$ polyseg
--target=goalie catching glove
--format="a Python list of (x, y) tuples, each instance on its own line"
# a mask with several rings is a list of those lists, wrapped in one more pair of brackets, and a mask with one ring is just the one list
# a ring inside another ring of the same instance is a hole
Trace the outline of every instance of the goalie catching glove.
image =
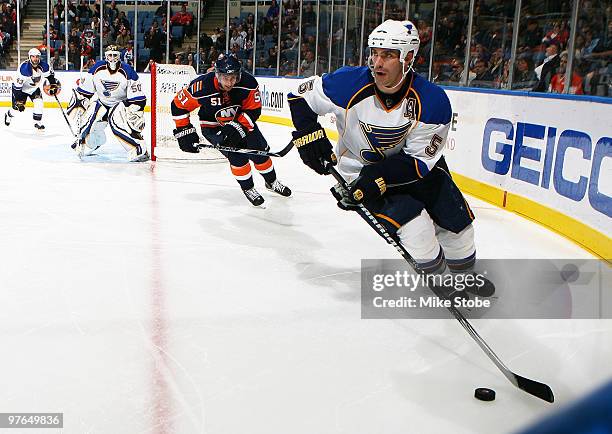
[(310, 127), (305, 129), (292, 132), (294, 146), (297, 148), (301, 158), (304, 163), (317, 173), (324, 175), (329, 173), (325, 166), (325, 162), (336, 165), (336, 159), (331, 142), (328, 139), (324, 130), (319, 123), (315, 123)]
[(219, 145), (224, 146), (239, 148), (243, 145), (247, 134), (247, 132), (244, 126), (238, 122), (234, 121), (229, 121), (231, 122), (226, 123), (217, 134), (220, 139)]
[(330, 190), (338, 202), (338, 207), (344, 210), (354, 210), (361, 204), (377, 198), (381, 196), (386, 192), (387, 188), (386, 182), (382, 174), (382, 170), (375, 164), (371, 164), (363, 167), (358, 178), (348, 185), (348, 189), (343, 188), (339, 183)]
[(185, 152), (194, 153), (199, 152), (199, 137), (194, 126), (192, 124), (188, 124), (188, 125), (176, 128), (172, 131), (179, 144), (180, 149)]

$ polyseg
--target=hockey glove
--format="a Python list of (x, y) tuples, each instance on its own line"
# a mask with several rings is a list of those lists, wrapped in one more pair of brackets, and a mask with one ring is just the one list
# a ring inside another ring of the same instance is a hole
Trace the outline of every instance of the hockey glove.
[(243, 125), (235, 121), (231, 121), (226, 123), (216, 135), (220, 138), (219, 145), (224, 146), (239, 148), (243, 145), (247, 134), (247, 130)]
[(292, 132), (294, 146), (297, 148), (303, 162), (318, 174), (326, 175), (328, 173), (323, 162), (327, 162), (336, 165), (336, 159), (331, 142), (328, 139), (324, 130), (319, 123), (315, 123), (310, 127), (305, 129)]
[(17, 100), (13, 102), (13, 109), (19, 111), (19, 112), (23, 112), (25, 109), (25, 101), (17, 101)]
[(126, 107), (127, 121), (128, 126), (133, 130), (139, 133), (144, 130), (145, 123), (144, 116), (144, 112), (142, 108), (138, 105), (134, 104), (131, 104)]
[(360, 206), (352, 197), (348, 191), (340, 184), (336, 184), (335, 186), (330, 189), (331, 193), (338, 202), (337, 203), (338, 207), (343, 210), (355, 210)]
[(53, 76), (55, 75), (50, 75), (47, 79), (49, 83), (49, 86), (47, 91), (50, 96), (54, 96), (58, 94), (61, 88), (61, 83)]
[(382, 196), (386, 192), (387, 186), (380, 165), (374, 164), (364, 166), (361, 170), (359, 177), (349, 184), (349, 188), (348, 191), (351, 198), (355, 203), (363, 203)]
[(179, 144), (180, 149), (185, 152), (194, 153), (199, 152), (198, 145), (199, 147), (199, 137), (194, 126), (190, 124), (174, 129), (173, 133)]

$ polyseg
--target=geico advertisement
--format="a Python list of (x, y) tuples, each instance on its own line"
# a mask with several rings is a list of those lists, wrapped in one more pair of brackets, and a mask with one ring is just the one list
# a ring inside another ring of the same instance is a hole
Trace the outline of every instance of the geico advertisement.
[(612, 127), (608, 119), (612, 119), (612, 105), (588, 102), (515, 96), (448, 91), (453, 106), (455, 124), (449, 135), (451, 169), (461, 174), (533, 200), (577, 219), (609, 235), (612, 211)]

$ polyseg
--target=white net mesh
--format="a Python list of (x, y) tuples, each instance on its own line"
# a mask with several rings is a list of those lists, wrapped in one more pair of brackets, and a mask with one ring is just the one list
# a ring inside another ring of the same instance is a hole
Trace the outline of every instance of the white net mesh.
[[(186, 153), (180, 150), (178, 143), (173, 134), (175, 126), (171, 113), (170, 105), (177, 92), (188, 85), (197, 75), (193, 67), (186, 65), (162, 64), (156, 64), (152, 74), (151, 91), (154, 96), (152, 107), (151, 135), (152, 155), (159, 160), (167, 160), (217, 162), (225, 161), (223, 155), (215, 149), (203, 149), (197, 154)], [(199, 121), (196, 110), (190, 116), (191, 123), (199, 130)], [(205, 140), (201, 137), (201, 141)]]

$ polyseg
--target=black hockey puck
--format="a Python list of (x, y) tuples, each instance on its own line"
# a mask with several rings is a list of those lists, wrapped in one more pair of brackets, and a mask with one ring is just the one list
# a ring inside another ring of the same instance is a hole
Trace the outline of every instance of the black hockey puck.
[(494, 390), (487, 388), (477, 388), (476, 387), (474, 396), (478, 399), (484, 401), (491, 401), (495, 400), (495, 398), (496, 394)]

